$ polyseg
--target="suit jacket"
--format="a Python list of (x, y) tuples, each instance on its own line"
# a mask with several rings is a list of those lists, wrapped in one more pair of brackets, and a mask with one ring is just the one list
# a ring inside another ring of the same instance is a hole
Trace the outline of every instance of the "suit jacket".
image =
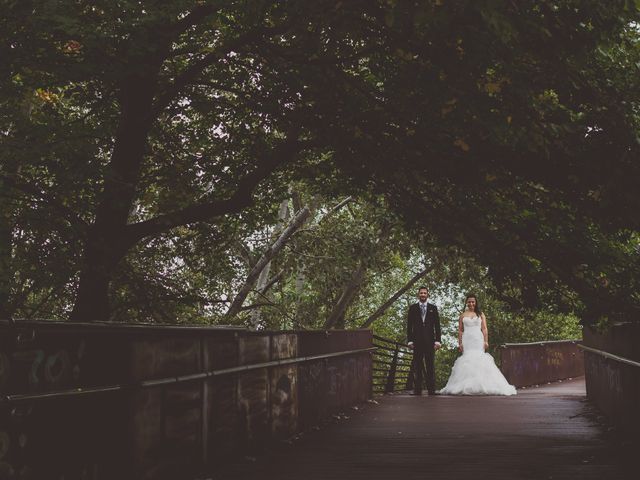
[(408, 312), (407, 327), (407, 342), (413, 342), (415, 348), (432, 348), (435, 342), (441, 342), (441, 333), (438, 309), (434, 304), (427, 303), (427, 311), (425, 316), (425, 320), (423, 325), (419, 303), (411, 305)]

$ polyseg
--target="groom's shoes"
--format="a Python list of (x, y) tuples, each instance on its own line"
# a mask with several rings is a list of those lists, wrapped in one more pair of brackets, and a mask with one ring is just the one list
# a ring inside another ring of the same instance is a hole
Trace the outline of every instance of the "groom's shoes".
[(435, 396), (440, 395), (440, 393), (436, 391), (429, 391), (428, 394), (430, 396)]
[(414, 391), (410, 393), (410, 395), (415, 396), (422, 396), (422, 392), (420, 391)]

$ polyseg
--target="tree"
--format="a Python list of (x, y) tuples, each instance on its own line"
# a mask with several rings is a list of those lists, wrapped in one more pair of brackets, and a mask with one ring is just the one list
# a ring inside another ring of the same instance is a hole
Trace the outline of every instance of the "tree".
[[(86, 234), (77, 296), (71, 318), (88, 320), (108, 317), (108, 287), (118, 264), (133, 247), (143, 240), (183, 225), (218, 219), (242, 211), (254, 202), (252, 191), (281, 165), (293, 162), (307, 142), (300, 137), (299, 118), (304, 102), (296, 101), (301, 79), (288, 72), (281, 76), (274, 71), (279, 67), (260, 57), (285, 40), (284, 33), (294, 38), (296, 29), (318, 16), (325, 5), (299, 11), (296, 6), (273, 3), (253, 11), (231, 1), (226, 5), (174, 2), (170, 7), (126, 2), (69, 8), (63, 3), (40, 5), (32, 12), (29, 6), (15, 5), (5, 25), (15, 34), (8, 55), (10, 67), (16, 72), (11, 81), (23, 83), (26, 94), (36, 84), (56, 115), (70, 121), (46, 130), (36, 143), (46, 143), (52, 135), (68, 134), (74, 116), (93, 125), (93, 135), (86, 140), (97, 148), (95, 165), (100, 191), (93, 191), (87, 210), (92, 219)], [(163, 209), (162, 198), (152, 199), (175, 186), (175, 169), (181, 173), (179, 192), (172, 192), (170, 200), (183, 199)], [(67, 159), (50, 152), (46, 163), (65, 164)], [(31, 28), (19, 29), (25, 14), (32, 14)], [(318, 48), (313, 44), (302, 51), (309, 55)], [(24, 137), (15, 128), (12, 133), (18, 141)], [(102, 146), (97, 139), (100, 134), (107, 138)]]
[[(538, 288), (573, 290), (581, 295), (595, 319), (608, 312), (637, 318), (636, 306), (619, 305), (625, 291), (637, 291), (637, 241), (639, 196), (632, 179), (638, 177), (637, 106), (637, 9), (632, 2), (561, 1), (275, 2), (171, 2), (124, 2), (12, 4), (2, 22), (4, 68), (12, 72), (1, 78), (12, 98), (3, 98), (5, 159), (1, 174), (18, 202), (1, 211), (21, 224), (0, 230), (12, 232), (11, 257), (17, 254), (15, 239), (23, 231), (25, 206), (37, 200), (39, 217), (57, 203), (66, 212), (64, 221), (42, 221), (44, 230), (55, 228), (60, 237), (51, 240), (57, 253), (67, 252), (66, 279), (46, 280), (76, 292), (71, 318), (86, 320), (110, 318), (109, 293), (121, 290), (116, 281), (139, 274), (120, 270), (147, 246), (208, 223), (211, 231), (224, 230), (233, 215), (256, 219), (284, 198), (291, 179), (318, 178), (327, 194), (380, 194), (416, 233), (427, 230), (442, 244), (453, 244), (491, 265), (491, 275), (531, 298)], [(19, 292), (2, 281), (0, 291)], [(15, 286), (15, 272), (5, 274)], [(557, 239), (548, 227), (562, 231)], [(586, 246), (576, 254), (572, 245)]]

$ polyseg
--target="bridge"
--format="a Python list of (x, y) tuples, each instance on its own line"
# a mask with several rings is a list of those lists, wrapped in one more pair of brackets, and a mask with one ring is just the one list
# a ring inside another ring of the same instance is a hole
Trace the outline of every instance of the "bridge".
[(415, 397), (404, 394), (382, 397), (360, 409), (347, 411), (348, 417), (255, 459), (251, 458), (233, 462), (211, 479), (228, 479), (274, 478), (285, 480), (294, 479), (413, 479), (436, 478), (467, 479), (616, 479), (631, 478), (629, 451), (602, 437), (601, 429), (594, 420), (596, 413), (584, 400), (585, 386), (583, 377), (559, 383), (521, 390), (516, 397), (455, 397), (451, 396)]
[(0, 478), (161, 479), (326, 478), (422, 478), (439, 474), (455, 478), (632, 478), (633, 437), (640, 425), (637, 407), (640, 403), (640, 366), (637, 348), (638, 326), (622, 325), (605, 334), (586, 330), (583, 341), (547, 342), (505, 345), (501, 350), (501, 367), (508, 380), (520, 388), (516, 397), (408, 396), (406, 392), (413, 380), (410, 351), (400, 343), (373, 336), (369, 330), (327, 331), (248, 332), (244, 329), (39, 322), (0, 322)]

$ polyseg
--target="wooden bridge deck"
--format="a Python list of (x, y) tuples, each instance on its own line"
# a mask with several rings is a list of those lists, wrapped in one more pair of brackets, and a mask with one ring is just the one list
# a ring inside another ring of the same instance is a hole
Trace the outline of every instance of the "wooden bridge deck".
[(214, 480), (260, 479), (303, 480), (328, 479), (428, 479), (439, 478), (483, 480), (512, 479), (609, 479), (640, 478), (628, 471), (629, 449), (613, 445), (594, 416), (592, 409), (585, 399), (584, 379), (577, 379), (536, 388), (521, 389), (515, 397), (471, 397), (394, 395), (377, 399), (378, 404), (369, 404), (356, 411), (348, 412), (349, 418), (308, 433), (290, 445), (282, 445), (257, 458), (234, 463), (206, 478)]

